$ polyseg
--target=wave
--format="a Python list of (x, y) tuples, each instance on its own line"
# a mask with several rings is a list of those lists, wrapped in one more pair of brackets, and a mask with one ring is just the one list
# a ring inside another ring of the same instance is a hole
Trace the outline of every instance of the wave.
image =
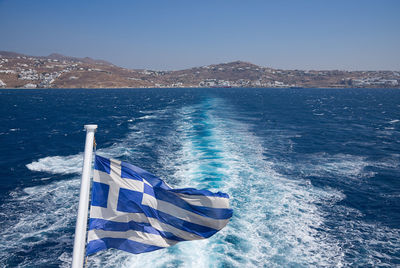
[[(151, 111), (151, 117), (140, 118), (166, 120), (160, 123), (155, 120), (131, 120), (129, 127), (130, 132), (121, 140), (109, 147), (97, 150), (102, 156), (122, 159), (134, 163), (141, 162), (147, 164), (145, 168), (163, 178), (173, 187), (194, 187), (226, 192), (231, 196), (231, 205), (234, 210), (234, 216), (226, 228), (208, 240), (184, 242), (173, 247), (136, 256), (121, 251), (111, 250), (100, 252), (88, 258), (89, 267), (174, 267), (265, 266), (269, 267), (296, 266), (350, 266), (354, 264), (378, 265), (384, 254), (379, 252), (379, 246), (395, 251), (400, 242), (399, 231), (363, 221), (361, 211), (341, 205), (346, 196), (342, 191), (328, 187), (316, 187), (306, 178), (313, 175), (320, 178), (331, 177), (354, 180), (375, 176), (368, 166), (391, 168), (399, 167), (395, 160), (375, 164), (364, 157), (345, 154), (320, 153), (305, 155), (300, 162), (282, 162), (274, 156), (284, 146), (289, 146), (291, 138), (300, 136), (287, 130), (271, 131), (268, 138), (257, 136), (253, 130), (254, 126), (246, 122), (246, 118), (235, 119), (236, 110), (222, 99), (205, 99), (197, 105), (185, 106), (178, 110), (170, 109)], [(51, 182), (47, 185), (27, 188), (13, 193), (10, 202), (2, 207), (3, 218), (14, 210), (24, 210), (19, 212), (20, 218), (7, 221), (6, 227), (1, 233), (0, 245), (14, 239), (9, 246), (0, 247), (0, 260), (11, 258), (5, 254), (10, 251), (21, 253), (39, 245), (45, 248), (55, 244), (54, 252), (62, 266), (70, 266), (72, 241), (71, 235), (73, 231), (79, 190), (79, 178), (75, 178), (65, 181)], [(66, 156), (54, 156), (42, 158), (27, 165), (30, 170), (58, 174), (80, 174), (82, 158), (81, 154)], [(34, 260), (27, 259), (23, 264), (46, 265), (50, 261), (48, 255)], [(342, 219), (341, 226), (329, 227), (327, 220), (332, 214)], [(284, 174), (294, 173), (298, 172), (302, 175), (295, 178)], [(17, 249), (22, 243), (27, 243), (25, 249)], [(347, 234), (339, 239), (334, 233)], [(373, 241), (364, 238), (366, 232)], [(163, 128), (167, 132), (156, 132)], [(363, 256), (358, 258), (348, 256)]]
[[(129, 129), (134, 130), (123, 139), (119, 142), (115, 143), (110, 147), (98, 149), (96, 152), (106, 157), (110, 157), (116, 158), (132, 156), (133, 154), (136, 156), (142, 153), (134, 148), (137, 141), (141, 141), (142, 145), (148, 145), (150, 148), (153, 144), (147, 141), (148, 132), (153, 125), (147, 121), (142, 122), (135, 124), (133, 120)], [(49, 156), (41, 158), (26, 165), (27, 168), (32, 171), (45, 172), (52, 174), (81, 174), (83, 166), (83, 152), (77, 154), (65, 156)], [(150, 118), (157, 118), (156, 114)], [(151, 117), (144, 116), (148, 119)]]
[[(70, 266), (72, 254), (73, 236), (74, 229), (79, 197), (79, 179), (75, 178), (70, 180), (58, 181), (45, 185), (25, 188), (21, 190), (16, 190), (10, 194), (11, 198), (1, 206), (0, 218), (2, 219), (2, 227), (0, 231), (0, 263), (12, 265), (12, 263), (17, 263), (21, 267), (37, 267), (41, 266), (45, 267), (54, 266), (54, 257), (68, 256), (65, 260), (61, 260), (61, 265)], [(33, 251), (37, 254), (28, 254)]]
[(51, 156), (45, 157), (26, 165), (29, 170), (34, 171), (45, 172), (53, 174), (78, 174), (82, 172), (83, 162), (83, 153), (78, 153), (80, 154), (65, 156)]
[[(62, 267), (70, 267), (72, 260), (72, 254), (73, 236), (79, 196), (80, 176), (82, 169), (83, 153), (66, 156), (49, 156), (41, 158), (26, 165), (29, 170), (36, 172), (45, 172), (51, 174), (68, 174), (73, 175), (71, 179), (59, 181), (52, 181), (47, 177), (43, 177), (41, 181), (50, 183), (43, 185), (18, 189), (10, 193), (10, 198), (2, 205), (0, 215), (3, 229), (0, 233), (0, 263), (12, 263), (20, 255), (27, 255), (24, 260), (15, 261), (21, 266), (53, 266), (55, 261)], [(132, 131), (125, 138), (109, 147), (96, 150), (102, 156), (115, 158), (144, 157), (145, 153), (135, 148), (138, 142), (143, 146), (154, 147), (154, 143), (148, 135), (155, 126), (148, 122), (141, 122), (135, 125), (143, 131)], [(40, 248), (39, 252), (43, 252), (43, 256), (32, 256), (25, 253)], [(109, 252), (102, 252), (107, 256), (114, 256)], [(17, 213), (18, 217), (8, 217)], [(96, 257), (92, 257), (92, 261), (96, 262)]]

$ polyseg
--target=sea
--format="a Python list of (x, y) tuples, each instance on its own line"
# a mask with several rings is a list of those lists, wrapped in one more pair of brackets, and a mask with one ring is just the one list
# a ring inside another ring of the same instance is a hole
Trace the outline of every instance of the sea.
[(191, 187), (229, 193), (234, 216), (223, 230), (206, 240), (183, 242), (169, 248), (137, 255), (111, 249), (88, 256), (87, 267), (346, 267), (400, 267), (400, 89), (282, 89), (234, 88), (193, 89), (180, 88), (176, 89), (84, 89), (0, 90), (0, 267), (70, 267), (71, 263), (85, 138), (84, 124), (97, 124), (96, 141), (96, 154), (129, 162), (153, 173), (175, 188)]

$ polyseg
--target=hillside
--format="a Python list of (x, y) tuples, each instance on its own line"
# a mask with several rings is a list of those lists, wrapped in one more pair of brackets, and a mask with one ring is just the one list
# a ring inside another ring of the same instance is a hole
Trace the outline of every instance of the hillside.
[(13, 88), (115, 88), (172, 87), (325, 87), (329, 88), (338, 87), (400, 88), (400, 73), (393, 71), (346, 71), (330, 70), (326, 71), (308, 70), (283, 70), (264, 67), (241, 61), (211, 65), (176, 71), (133, 70), (119, 67), (105, 61), (88, 58), (76, 58), (53, 53), (46, 57), (29, 56), (12, 52), (0, 51), (0, 87)]

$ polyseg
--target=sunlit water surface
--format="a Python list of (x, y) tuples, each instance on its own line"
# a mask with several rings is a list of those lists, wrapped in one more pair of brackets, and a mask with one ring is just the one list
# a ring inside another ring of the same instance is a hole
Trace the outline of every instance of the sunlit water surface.
[(122, 89), (115, 90), (0, 90), (0, 175), (1, 182), (0, 213), (0, 265), (13, 267), (70, 266), (82, 163), (84, 139), (83, 124), (94, 123), (99, 125), (96, 137), (98, 154), (130, 162), (158, 175), (174, 187), (194, 187), (226, 192), (230, 195), (234, 216), (226, 228), (207, 240), (181, 243), (173, 247), (140, 255), (134, 255), (111, 249), (88, 257), (88, 267), (227, 267), (400, 266), (400, 90), (343, 89)]

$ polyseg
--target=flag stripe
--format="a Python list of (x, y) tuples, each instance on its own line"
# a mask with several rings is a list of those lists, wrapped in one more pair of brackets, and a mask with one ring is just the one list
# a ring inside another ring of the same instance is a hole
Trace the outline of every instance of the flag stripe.
[[(149, 195), (144, 194), (142, 204), (147, 206), (153, 209), (163, 213), (168, 214), (174, 217), (194, 224), (203, 226), (215, 229), (220, 229), (226, 225), (228, 221), (227, 219), (219, 220), (214, 219), (207, 217), (205, 217), (187, 210), (181, 208), (171, 203), (160, 200), (158, 200), (153, 197)], [(146, 212), (145, 213), (147, 216)]]
[(204, 239), (204, 237), (196, 234), (190, 231), (186, 231), (173, 226), (167, 222), (164, 222), (152, 217), (148, 217), (143, 213), (128, 213), (116, 211), (111, 211), (107, 209), (101, 207), (97, 207), (91, 206), (90, 217), (92, 218), (107, 219), (116, 222), (122, 222), (127, 223), (125, 222), (135, 221), (139, 223), (148, 223), (152, 226), (157, 230), (168, 232), (172, 233), (172, 234), (185, 240), (195, 240)]
[(232, 215), (232, 210), (223, 208), (217, 208), (204, 206), (200, 206), (194, 205), (189, 203), (178, 195), (170, 191), (162, 189), (158, 189), (154, 191), (156, 199), (168, 202), (188, 211), (191, 211), (201, 216), (208, 217), (214, 219), (229, 219)]
[(172, 192), (190, 195), (200, 195), (214, 197), (219, 197), (229, 199), (229, 195), (225, 193), (219, 192), (214, 193), (208, 190), (202, 189), (202, 190), (191, 188), (185, 188), (181, 189), (170, 189)]
[(88, 230), (88, 240), (94, 240), (101, 239), (109, 237), (116, 238), (124, 238), (133, 241), (154, 246), (161, 247), (168, 247), (175, 244), (179, 241), (169, 240), (161, 237), (161, 236), (143, 232), (133, 230), (129, 230), (124, 232), (113, 231), (97, 230)]
[[(145, 205), (142, 206), (144, 214), (148, 217), (155, 218), (161, 222), (166, 223), (182, 230), (193, 233), (204, 238), (208, 238), (209, 237), (218, 231), (218, 229), (216, 229), (202, 225), (197, 224), (190, 221), (173, 216), (169, 214)], [(223, 223), (221, 220), (221, 224), (227, 224), (228, 220), (225, 220)]]
[(229, 209), (229, 200), (228, 198), (220, 197), (215, 197), (199, 195), (191, 195), (179, 193), (174, 193), (179, 196), (182, 199), (186, 201), (189, 205), (198, 206), (208, 207), (225, 209)]
[(117, 238), (113, 238), (107, 237), (109, 238), (104, 238), (90, 241), (87, 246), (87, 250), (88, 254), (92, 254), (105, 249), (110, 248), (114, 248), (126, 251), (131, 253), (136, 254), (153, 251), (156, 250), (161, 249), (164, 247), (159, 247), (146, 244), (126, 239)]
[(119, 222), (101, 219), (94, 218), (90, 218), (89, 225), (89, 230), (99, 230), (99, 229), (107, 231), (113, 231), (124, 232), (129, 230), (133, 230), (159, 235), (164, 238), (171, 240), (180, 241), (185, 241), (185, 239), (180, 238), (169, 232), (161, 231), (156, 229), (148, 223), (138, 223), (134, 221), (124, 222)]

